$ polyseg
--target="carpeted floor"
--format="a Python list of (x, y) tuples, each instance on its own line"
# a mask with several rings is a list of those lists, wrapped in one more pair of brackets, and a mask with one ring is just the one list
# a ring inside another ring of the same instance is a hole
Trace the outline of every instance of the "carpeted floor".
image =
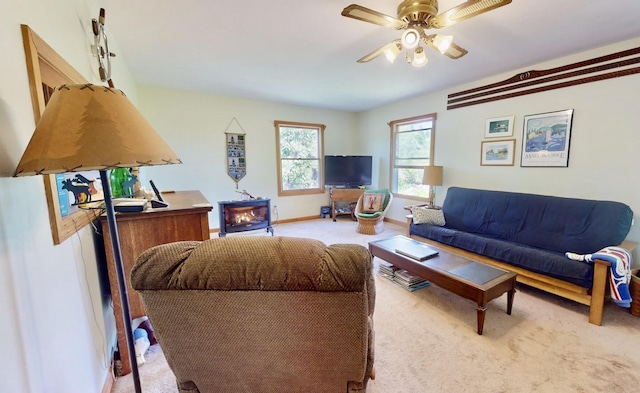
[[(640, 319), (610, 302), (606, 303), (603, 327), (588, 324), (588, 307), (524, 286), (519, 286), (511, 316), (506, 314), (506, 295), (489, 303), (482, 337), (477, 335), (475, 303), (452, 294), (433, 285), (415, 292), (408, 292), (376, 276), (377, 293), (375, 313), (375, 358), (376, 380), (370, 382), (367, 391), (371, 393), (448, 392), (470, 393), (589, 392), (640, 392)], [(367, 246), (368, 242), (404, 233), (404, 227), (385, 222), (385, 232), (375, 236), (356, 234), (355, 223), (344, 217), (334, 223), (329, 218), (275, 225), (275, 235), (316, 238), (327, 243), (354, 243)], [(144, 393), (177, 393), (173, 376), (167, 365), (160, 348), (156, 344), (146, 353), (147, 363), (139, 369)], [(116, 380), (113, 393), (134, 392), (129, 375)], [(266, 236), (261, 230), (231, 236)]]

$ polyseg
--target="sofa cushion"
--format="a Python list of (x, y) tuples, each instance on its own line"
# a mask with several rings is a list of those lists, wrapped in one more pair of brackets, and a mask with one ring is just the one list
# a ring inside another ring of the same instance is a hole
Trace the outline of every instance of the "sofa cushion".
[(593, 284), (593, 265), (586, 263), (567, 259), (563, 254), (519, 244), (507, 241), (461, 231), (449, 228), (425, 224), (411, 224), (410, 233), (445, 244), (469, 251), (537, 273), (560, 279), (577, 285), (584, 288), (591, 288)]
[(366, 193), (371, 194), (383, 194), (384, 198), (382, 207), (381, 211), (382, 210), (386, 209), (390, 199), (390, 194), (391, 196), (389, 189), (368, 189), (367, 188)]
[(377, 193), (365, 192), (363, 197), (362, 204), (362, 211), (366, 213), (370, 213), (379, 212), (383, 210), (383, 206), (385, 197), (385, 195), (381, 193)]
[(417, 206), (412, 208), (413, 222), (417, 224), (428, 224), (442, 226), (446, 224), (443, 211), (439, 209), (434, 209), (426, 207), (421, 207)]
[(382, 212), (378, 211), (377, 212), (369, 213), (356, 213), (357, 216), (361, 218), (368, 219), (374, 219), (379, 217), (382, 216)]
[(624, 240), (630, 228), (633, 216), (632, 210), (626, 205), (618, 202), (589, 200), (519, 193), (450, 187), (442, 207), (448, 228), (521, 244), (562, 253), (569, 251), (582, 254), (595, 252), (607, 246), (618, 245)]

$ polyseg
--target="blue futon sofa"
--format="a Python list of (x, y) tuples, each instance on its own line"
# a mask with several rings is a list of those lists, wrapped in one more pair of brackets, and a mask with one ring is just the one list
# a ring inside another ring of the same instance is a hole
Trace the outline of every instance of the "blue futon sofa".
[(595, 253), (604, 247), (618, 245), (630, 249), (635, 247), (634, 242), (624, 242), (632, 224), (633, 213), (629, 206), (619, 202), (578, 199), (520, 193), (449, 187), (442, 209), (445, 222), (443, 226), (409, 221), (408, 236), (435, 245), (479, 261), (517, 273), (518, 281), (590, 306), (590, 323), (601, 324), (609, 262), (597, 260), (594, 264), (571, 260), (565, 257), (565, 251), (580, 254)]

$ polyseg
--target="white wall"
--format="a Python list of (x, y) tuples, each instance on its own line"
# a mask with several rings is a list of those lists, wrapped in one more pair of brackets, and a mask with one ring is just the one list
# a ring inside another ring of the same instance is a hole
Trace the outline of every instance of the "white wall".
[[(437, 203), (443, 203), (447, 187), (454, 186), (533, 193), (580, 198), (618, 201), (629, 205), (635, 214), (635, 223), (628, 236), (628, 240), (640, 241), (640, 179), (638, 172), (640, 165), (640, 137), (638, 133), (638, 104), (640, 96), (640, 74), (597, 82), (447, 111), (447, 95), (509, 78), (522, 71), (547, 69), (639, 46), (640, 38), (546, 63), (438, 92), (417, 97), (362, 113), (359, 117), (360, 141), (372, 140), (365, 149), (388, 166), (390, 132), (387, 122), (437, 111), (435, 164), (444, 166), (444, 186), (437, 188)], [(520, 167), (520, 154), (523, 132), (523, 119), (525, 115), (556, 111), (574, 108), (569, 164), (568, 168), (542, 168)], [(485, 119), (515, 114), (514, 135), (516, 142), (515, 165), (506, 167), (480, 166), (480, 145), (484, 138)], [(387, 216), (397, 220), (403, 220), (406, 212), (402, 207), (414, 201), (396, 198)], [(388, 171), (382, 171), (378, 181), (381, 187), (389, 185)]]
[(225, 131), (233, 133), (246, 133), (247, 174), (238, 184), (238, 190), (245, 189), (255, 197), (271, 198), (271, 206), (277, 206), (280, 219), (319, 216), (320, 206), (329, 204), (328, 193), (315, 195), (279, 197), (277, 183), (276, 145), (274, 121), (279, 120), (325, 124), (325, 154), (350, 154), (356, 149), (358, 142), (355, 138), (356, 115), (351, 113), (254, 100), (144, 86), (138, 86), (141, 112), (183, 161), (181, 165), (141, 168), (142, 185), (147, 188), (149, 178), (162, 190), (200, 190), (214, 207), (209, 219), (211, 228), (219, 228), (217, 201), (240, 199), (240, 195), (236, 191), (236, 184), (226, 173), (226, 144)]
[[(94, 247), (93, 232), (89, 226), (59, 246), (53, 246), (42, 177), (10, 178), (35, 128), (20, 25), (27, 24), (89, 81), (97, 81), (97, 64), (90, 54), (90, 45), (93, 41), (90, 19), (98, 17), (99, 4), (91, 0), (24, 0), (20, 1), (0, 0), (0, 206), (0, 349), (0, 391), (35, 393), (99, 392), (107, 378), (111, 347), (115, 340), (115, 328), (111, 309), (102, 296)], [(131, 99), (135, 99), (135, 87), (126, 68), (119, 58), (115, 63), (114, 78), (116, 85), (126, 91)], [(116, 41), (109, 36), (111, 48), (117, 48)]]

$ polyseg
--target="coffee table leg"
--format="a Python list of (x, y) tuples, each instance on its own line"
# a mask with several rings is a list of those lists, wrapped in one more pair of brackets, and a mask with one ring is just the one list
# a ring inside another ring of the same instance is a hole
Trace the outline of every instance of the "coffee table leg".
[(477, 310), (477, 333), (482, 336), (483, 331), (483, 327), (484, 323), (485, 315), (487, 308), (487, 307), (482, 306), (478, 305)]
[(507, 297), (508, 296), (507, 310), (507, 314), (510, 315), (511, 315), (515, 292), (516, 292), (515, 289), (511, 289), (513, 290), (508, 291)]

